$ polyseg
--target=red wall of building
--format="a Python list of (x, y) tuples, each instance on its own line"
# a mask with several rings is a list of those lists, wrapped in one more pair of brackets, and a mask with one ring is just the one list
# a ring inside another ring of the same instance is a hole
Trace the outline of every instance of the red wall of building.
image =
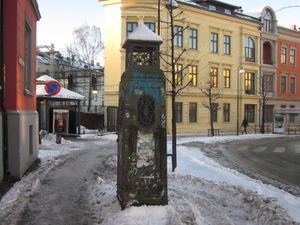
[[(298, 32), (298, 38), (299, 42), (291, 41), (289, 37), (285, 35), (279, 35), (278, 42), (278, 70), (277, 77), (278, 75), (277, 84), (277, 92), (278, 96), (283, 97), (288, 97), (299, 98), (300, 96), (300, 32)], [(281, 93), (281, 74), (284, 74), (282, 73), (287, 74), (287, 81), (288, 89), (287, 93)], [(295, 94), (291, 94), (289, 90), (290, 88), (290, 76), (291, 74), (296, 75), (296, 92)], [(287, 49), (287, 64), (282, 64), (281, 61), (281, 47), (286, 45)], [(296, 48), (296, 64), (294, 65), (290, 64), (290, 51), (291, 47)]]
[[(4, 3), (4, 59), (5, 73), (4, 77), (5, 81), (4, 104), (5, 108), (11, 110), (35, 110), (36, 108), (35, 85), (36, 69), (36, 62), (35, 58), (36, 52), (36, 23), (38, 19), (31, 0), (5, 0)], [(24, 82), (25, 73), (23, 64), (24, 60), (24, 50), (25, 28), (25, 19), (30, 24), (32, 33), (32, 72), (33, 90), (32, 95), (25, 95)]]

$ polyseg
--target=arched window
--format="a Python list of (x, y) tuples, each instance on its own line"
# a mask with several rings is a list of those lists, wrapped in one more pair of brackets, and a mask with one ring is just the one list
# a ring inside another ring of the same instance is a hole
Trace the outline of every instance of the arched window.
[(273, 32), (272, 25), (273, 20), (271, 12), (268, 10), (266, 10), (264, 15), (263, 18), (263, 26), (264, 24), (263, 31), (266, 32)]
[(264, 42), (263, 45), (263, 63), (266, 64), (273, 64), (272, 59), (272, 48), (270, 43), (268, 42)]
[(252, 38), (248, 37), (246, 38), (245, 39), (245, 44), (244, 42), (245, 48), (245, 59), (246, 61), (250, 61), (254, 62), (255, 60), (255, 44)]

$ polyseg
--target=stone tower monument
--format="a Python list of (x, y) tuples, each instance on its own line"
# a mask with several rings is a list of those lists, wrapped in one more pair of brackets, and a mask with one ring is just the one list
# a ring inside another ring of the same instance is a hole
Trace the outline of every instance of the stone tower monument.
[(118, 161), (117, 194), (120, 203), (123, 208), (133, 205), (162, 205), (167, 204), (167, 170), (166, 147), (166, 125), (165, 82), (163, 73), (160, 68), (159, 47), (162, 42), (162, 38), (153, 32), (144, 25), (139, 25), (127, 38), (123, 46), (126, 50), (126, 70), (122, 75), (119, 90), (118, 132)]

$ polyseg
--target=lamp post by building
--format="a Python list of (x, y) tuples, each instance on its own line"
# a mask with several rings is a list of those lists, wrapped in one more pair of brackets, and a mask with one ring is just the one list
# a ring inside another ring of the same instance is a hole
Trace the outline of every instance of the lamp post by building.
[(161, 15), (160, 4), (160, 0), (158, 0), (158, 15), (157, 16), (158, 20), (157, 24), (158, 22), (158, 27), (157, 25), (158, 29), (157, 32), (159, 36), (160, 34), (160, 29)]
[(241, 75), (245, 73), (245, 71), (241, 65), (238, 69), (237, 78), (237, 128), (236, 133), (237, 131), (237, 137), (239, 134), (239, 126), (240, 126), (239, 122), (240, 106), (240, 75)]
[(175, 103), (176, 95), (176, 88), (177, 84), (175, 78), (176, 74), (175, 67), (175, 61), (179, 60), (175, 58), (175, 49), (174, 42), (173, 40), (176, 34), (174, 30), (174, 13), (173, 15), (174, 10), (178, 8), (178, 4), (177, 4), (176, 0), (167, 0), (166, 4), (166, 8), (167, 8), (170, 20), (170, 30), (171, 28), (170, 36), (171, 48), (170, 61), (169, 65), (171, 70), (171, 107), (172, 117), (171, 121), (172, 125), (172, 172), (174, 172), (176, 167), (177, 167), (177, 146), (176, 141), (177, 143), (176, 134), (177, 136), (176, 119)]

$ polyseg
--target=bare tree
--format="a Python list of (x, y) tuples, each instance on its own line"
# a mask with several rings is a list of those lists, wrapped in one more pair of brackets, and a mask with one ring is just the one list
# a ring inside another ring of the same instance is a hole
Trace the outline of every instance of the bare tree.
[(166, 50), (161, 52), (160, 56), (165, 67), (165, 79), (169, 84), (170, 90), (167, 90), (167, 94), (171, 96), (172, 126), (172, 171), (174, 172), (177, 165), (177, 148), (176, 150), (177, 141), (176, 112), (176, 108), (175, 103), (177, 95), (190, 84), (190, 80), (184, 79), (189, 75), (186, 70), (190, 64), (183, 66), (179, 67), (178, 64), (181, 59), (186, 52), (186, 48), (182, 47), (175, 50), (175, 38), (182, 37), (183, 33), (189, 27), (185, 27), (181, 29), (176, 29), (175, 23), (183, 22), (184, 18), (182, 18), (183, 11), (178, 8), (178, 3), (174, 0), (168, 0), (166, 4), (166, 8), (168, 13), (168, 21), (160, 21), (167, 26), (164, 27), (169, 31), (165, 32), (169, 35), (165, 39), (167, 46)]
[(259, 90), (261, 99), (260, 98), (261, 108), (261, 122), (260, 131), (263, 135), (265, 132), (265, 113), (267, 101), (269, 100), (269, 93), (266, 87), (266, 77), (263, 75), (261, 75), (260, 78), (260, 86)]
[(87, 63), (90, 63), (98, 58), (101, 52), (103, 51), (104, 47), (102, 40), (101, 28), (95, 26), (91, 26), (87, 24), (85, 24), (80, 27), (75, 29), (73, 32), (73, 44), (67, 46), (68, 50), (70, 51), (80, 59)]
[(63, 51), (63, 55), (68, 59), (73, 61), (73, 62), (78, 60), (79, 58), (79, 56), (76, 50), (73, 46), (73, 44), (67, 44), (64, 50)]
[(208, 109), (209, 110), (210, 120), (210, 128), (211, 136), (212, 136), (216, 135), (214, 133), (213, 115), (220, 109), (219, 103), (216, 101), (220, 98), (220, 94), (218, 90), (214, 88), (213, 84), (211, 82), (207, 82), (207, 83), (206, 87), (202, 87), (201, 90), (201, 91), (208, 99), (208, 103), (202, 103), (204, 107)]
[(95, 76), (92, 72), (91, 68), (97, 59), (99, 59), (104, 47), (102, 40), (101, 29), (95, 26), (91, 26), (87, 24), (85, 24), (80, 27), (75, 29), (73, 32), (73, 42), (65, 47), (65, 52), (70, 59), (75, 59), (79, 61), (84, 62), (86, 68), (89, 72), (87, 75), (90, 79), (88, 102), (88, 111), (90, 111), (91, 107), (92, 93), (93, 85), (92, 85), (96, 78), (93, 76)]

